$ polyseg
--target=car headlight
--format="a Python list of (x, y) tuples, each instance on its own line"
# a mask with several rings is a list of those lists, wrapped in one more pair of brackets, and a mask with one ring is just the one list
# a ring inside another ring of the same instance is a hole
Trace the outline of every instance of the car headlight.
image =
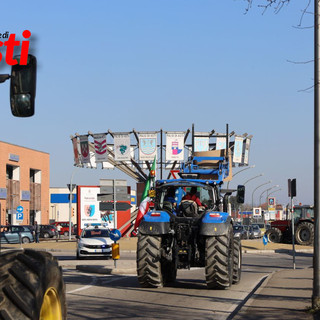
[(79, 242), (78, 245), (79, 248), (83, 248), (84, 246), (85, 245), (81, 242)]

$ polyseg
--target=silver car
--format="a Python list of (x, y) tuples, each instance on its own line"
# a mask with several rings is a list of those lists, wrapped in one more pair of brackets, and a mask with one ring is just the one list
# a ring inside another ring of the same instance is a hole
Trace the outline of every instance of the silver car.
[(252, 239), (259, 238), (263, 237), (262, 236), (262, 233), (260, 228), (259, 225), (253, 224), (251, 227), (250, 225), (251, 229), (251, 235), (250, 235)]
[(29, 227), (17, 225), (10, 225), (6, 226), (1, 226), (0, 229), (1, 230), (0, 235), (0, 243), (14, 244), (23, 243), (27, 243), (34, 242), (34, 238), (32, 232)]

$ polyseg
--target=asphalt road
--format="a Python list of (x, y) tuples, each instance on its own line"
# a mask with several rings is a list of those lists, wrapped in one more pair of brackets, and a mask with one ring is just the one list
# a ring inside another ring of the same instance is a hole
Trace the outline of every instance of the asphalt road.
[[(63, 268), (66, 285), (68, 309), (68, 319), (171, 319), (219, 319), (231, 320), (236, 312), (265, 277), (272, 272), (284, 269), (292, 268), (292, 256), (286, 253), (244, 254), (243, 259), (242, 279), (238, 285), (234, 285), (230, 290), (217, 291), (207, 289), (204, 279), (204, 269), (179, 270), (176, 282), (171, 286), (157, 289), (141, 288), (135, 275), (108, 275), (88, 274), (77, 271), (72, 265), (75, 257), (71, 252), (60, 252), (55, 254), (60, 260)], [(296, 268), (304, 268), (312, 265), (312, 253), (298, 253), (296, 257)], [(103, 264), (103, 261), (87, 260), (75, 263), (82, 263)], [(122, 258), (135, 260), (135, 253), (126, 253)]]

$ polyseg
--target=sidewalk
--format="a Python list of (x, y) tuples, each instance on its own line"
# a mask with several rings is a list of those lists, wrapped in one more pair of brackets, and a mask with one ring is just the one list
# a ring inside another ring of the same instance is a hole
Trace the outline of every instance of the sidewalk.
[(263, 283), (261, 287), (257, 289), (238, 313), (231, 319), (236, 320), (254, 320), (258, 319), (267, 320), (273, 320), (277, 319), (286, 320), (320, 319), (319, 315), (313, 315), (306, 312), (311, 306), (311, 301), (313, 282), (313, 268), (306, 268), (308, 269), (284, 270), (271, 274)]

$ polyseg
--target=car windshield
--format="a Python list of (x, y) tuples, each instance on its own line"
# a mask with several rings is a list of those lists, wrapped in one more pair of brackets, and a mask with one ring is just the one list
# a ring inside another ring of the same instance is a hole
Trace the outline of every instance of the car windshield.
[(255, 230), (259, 230), (259, 226), (258, 225), (254, 225), (251, 227)]
[(94, 229), (90, 230), (84, 230), (82, 236), (82, 238), (86, 238), (101, 237), (109, 237), (110, 235), (110, 231), (106, 229)]
[(242, 226), (235, 226), (232, 228), (236, 231), (241, 231), (243, 229)]

